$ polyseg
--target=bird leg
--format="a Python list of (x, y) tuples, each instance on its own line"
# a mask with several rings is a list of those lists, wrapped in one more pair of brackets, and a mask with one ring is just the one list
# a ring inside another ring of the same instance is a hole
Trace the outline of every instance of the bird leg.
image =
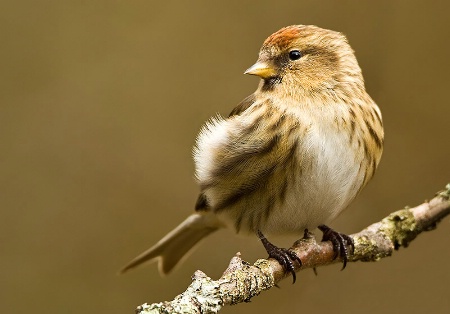
[(355, 253), (354, 252), (354, 242), (352, 238), (347, 235), (338, 232), (325, 225), (319, 225), (317, 228), (323, 232), (323, 236), (322, 241), (331, 241), (333, 246), (334, 255), (333, 260), (337, 258), (338, 256), (342, 258), (343, 264), (342, 270), (345, 269), (348, 260), (349, 254), (347, 247), (350, 246), (351, 248), (351, 254)]
[(294, 266), (294, 262), (297, 261), (301, 267), (302, 263), (300, 259), (293, 251), (285, 248), (280, 248), (276, 246), (267, 240), (259, 229), (257, 232), (259, 238), (264, 246), (266, 250), (269, 255), (269, 258), (273, 258), (279, 262), (283, 267), (287, 271), (291, 273), (293, 278), (293, 284), (296, 280), (296, 275)]

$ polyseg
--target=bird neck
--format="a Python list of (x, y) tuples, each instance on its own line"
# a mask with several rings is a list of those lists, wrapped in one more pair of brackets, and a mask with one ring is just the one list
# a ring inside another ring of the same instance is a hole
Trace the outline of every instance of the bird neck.
[[(346, 75), (345, 77), (335, 78), (323, 81), (319, 84), (313, 85), (300, 82), (292, 82), (285, 78), (276, 80), (261, 80), (259, 87), (255, 93), (263, 97), (273, 98), (290, 103), (305, 104), (314, 103), (321, 106), (327, 106), (327, 104), (340, 103), (347, 103), (355, 99), (359, 99), (370, 102), (373, 102), (365, 89), (364, 82), (361, 75)], [(294, 89), (290, 86), (296, 86)]]

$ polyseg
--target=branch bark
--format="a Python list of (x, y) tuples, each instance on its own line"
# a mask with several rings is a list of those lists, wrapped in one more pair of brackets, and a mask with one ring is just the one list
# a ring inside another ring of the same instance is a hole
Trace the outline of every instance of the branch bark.
[[(289, 276), (278, 262), (272, 259), (259, 259), (252, 265), (241, 259), (239, 252), (231, 260), (229, 265), (219, 280), (213, 280), (199, 270), (194, 273), (191, 284), (186, 291), (179, 295), (173, 300), (159, 303), (140, 305), (135, 312), (141, 314), (172, 313), (216, 313), (225, 305), (230, 305), (245, 302), (276, 285), (279, 281)], [(349, 261), (377, 261), (382, 258), (391, 256), (393, 252), (402, 246), (406, 247), (421, 232), (435, 229), (438, 222), (450, 213), (450, 183), (445, 190), (438, 192), (434, 198), (413, 208), (407, 208), (394, 212), (379, 222), (373, 224), (358, 233), (351, 235), (354, 240), (355, 246), (354, 254), (350, 257)], [(296, 271), (340, 262), (339, 258), (333, 260), (334, 253), (330, 242), (323, 242), (317, 243), (313, 237), (306, 237), (296, 241), (291, 249), (296, 253), (303, 263)]]

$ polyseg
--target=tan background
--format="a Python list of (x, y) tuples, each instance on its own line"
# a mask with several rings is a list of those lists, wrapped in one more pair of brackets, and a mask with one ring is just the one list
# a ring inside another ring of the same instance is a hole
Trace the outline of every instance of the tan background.
[[(355, 203), (332, 224), (336, 229), (351, 233), (406, 205), (418, 204), (450, 181), (449, 161), (450, 143), (448, 139), (450, 111), (448, 96), (450, 85), (450, 11), (437, 1), (296, 1), (261, 2), (225, 1), (220, 2), (78, 1), (2, 1), (0, 15), (0, 146), (0, 307), (2, 313), (132, 313), (138, 304), (170, 299), (187, 286), (194, 271), (200, 268), (212, 277), (218, 277), (234, 253), (240, 250), (248, 261), (267, 256), (256, 238), (238, 238), (228, 231), (221, 231), (205, 241), (183, 266), (167, 278), (160, 278), (153, 264), (124, 276), (116, 276), (116, 272), (125, 262), (157, 240), (191, 212), (198, 192), (193, 176), (191, 148), (202, 122), (217, 112), (226, 114), (243, 98), (256, 88), (257, 78), (241, 75), (255, 61), (262, 40), (281, 27), (292, 24), (313, 24), (347, 33), (365, 74), (368, 90), (381, 107), (385, 120), (386, 146), (379, 172)], [(407, 249), (402, 249), (392, 257), (375, 264), (353, 263), (342, 273), (338, 265), (320, 269), (318, 278), (310, 271), (299, 273), (297, 285), (291, 285), (290, 280), (246, 304), (225, 308), (222, 313), (362, 313), (447, 313), (449, 306), (450, 219), (445, 219), (437, 230), (421, 236)], [(288, 240), (276, 239), (279, 245), (289, 245)]]

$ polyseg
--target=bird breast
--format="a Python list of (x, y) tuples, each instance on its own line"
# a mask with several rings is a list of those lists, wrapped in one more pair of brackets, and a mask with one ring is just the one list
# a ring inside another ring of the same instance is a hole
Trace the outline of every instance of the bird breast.
[[(224, 119), (219, 116), (209, 121), (200, 132), (194, 151), (197, 178), (211, 210), (226, 224), (235, 228), (237, 232), (254, 232), (258, 230), (270, 234), (300, 233), (306, 228), (312, 229), (331, 220), (348, 205), (356, 195), (363, 184), (365, 172), (360, 169), (365, 155), (353, 143), (357, 140), (355, 135), (351, 136), (337, 121), (344, 121), (348, 112), (343, 106), (334, 106), (332, 110), (312, 107), (278, 106), (274, 101), (266, 100), (255, 104), (239, 115)], [(343, 115), (342, 119), (336, 120), (336, 115)]]

